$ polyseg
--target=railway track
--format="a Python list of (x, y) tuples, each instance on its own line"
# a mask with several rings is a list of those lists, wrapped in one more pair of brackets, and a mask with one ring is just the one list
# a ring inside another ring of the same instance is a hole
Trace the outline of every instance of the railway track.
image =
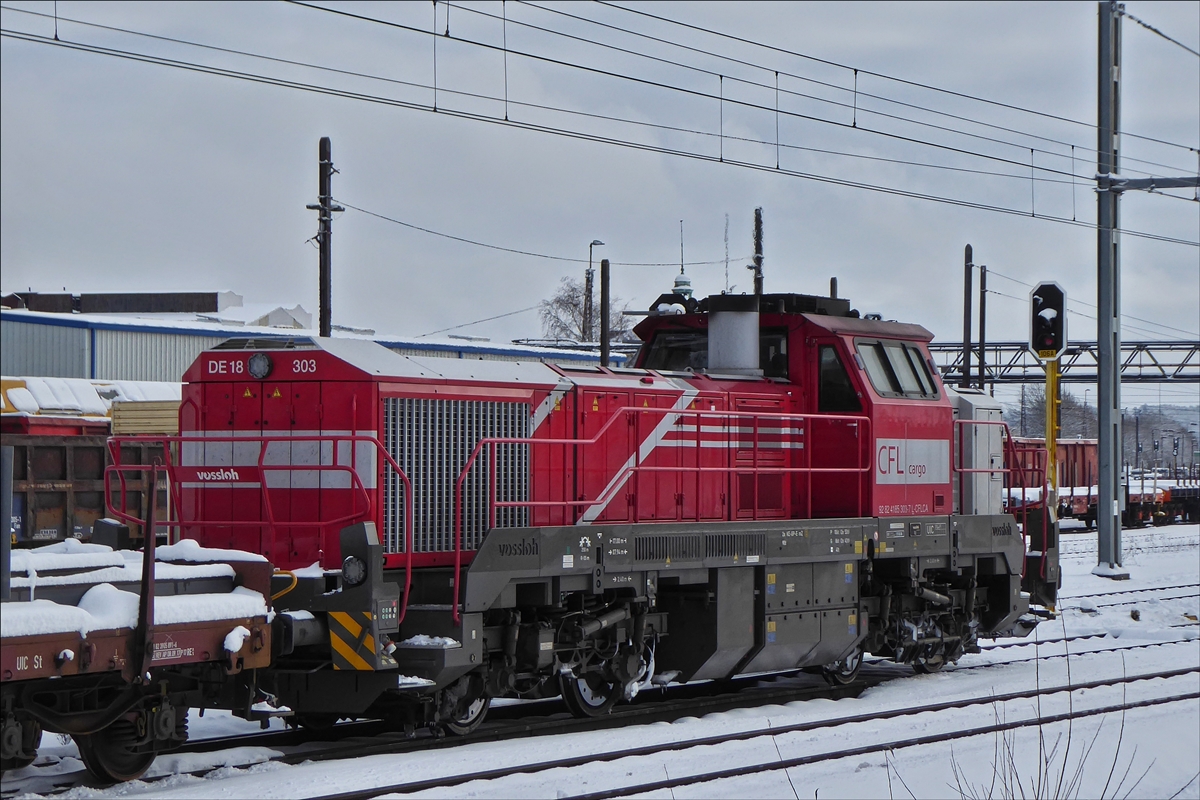
[(1164, 601), (1173, 600), (1183, 600), (1200, 597), (1200, 591), (1194, 591), (1189, 593), (1167, 596), (1129, 600), (1098, 603), (1092, 603), (1088, 605), (1064, 606), (1060, 606), (1060, 610), (1078, 610), (1089, 611), (1101, 608), (1109, 608), (1132, 605), (1136, 605), (1144, 603), (1150, 600)]
[(1060, 594), (1059, 599), (1064, 600), (1078, 599), (1086, 597), (1092, 598), (1097, 597), (1107, 597), (1120, 595), (1183, 589), (1200, 589), (1200, 583), (1188, 583), (1163, 586), (1118, 590), (1117, 591), (1088, 593), (1077, 595), (1064, 595)]
[[(617, 706), (612, 713), (599, 719), (581, 720), (565, 716), (567, 711), (558, 700), (493, 708), (484, 726), (470, 736), (446, 738), (427, 735), (410, 736), (385, 723), (372, 720), (342, 723), (329, 731), (287, 730), (190, 741), (172, 753), (212, 752), (235, 747), (294, 747), (328, 743), (332, 734), (338, 739), (318, 751), (306, 749), (277, 758), (285, 763), (342, 758), (347, 750), (359, 755), (408, 752), (526, 736), (541, 736), (665, 721), (735, 708), (746, 708), (818, 698), (835, 699), (854, 696), (887, 680), (912, 675), (910, 668), (884, 660), (866, 661), (857, 683), (847, 687), (829, 687), (815, 677), (807, 680), (810, 685), (794, 685), (805, 680), (798, 672), (737, 680), (746, 685), (729, 687), (717, 682), (692, 686), (669, 687), (662, 695), (646, 693), (633, 703)], [(1029, 662), (1037, 659), (1050, 660), (1181, 644), (1194, 640), (1194, 636), (1169, 640), (1132, 644), (1073, 653), (1046, 654), (989, 663), (957, 665), (945, 668), (949, 671), (984, 669)], [(989, 650), (1049, 645), (1103, 637), (1107, 634), (1090, 634), (1035, 642), (1010, 642), (983, 648)]]
[[(520, 765), (419, 780), (404, 781), (389, 785), (320, 796), (320, 800), (363, 800), (385, 794), (450, 789), (475, 781), (492, 781), (520, 774), (537, 773), (629, 758), (651, 756), (689, 749), (757, 739), (772, 739), (782, 734), (830, 730), (851, 724), (892, 719), (924, 713), (1042, 697), (1066, 691), (1066, 687), (1047, 687), (968, 700), (958, 700), (900, 708), (834, 719), (802, 722), (780, 726), (587, 754)], [(1026, 727), (1169, 703), (1200, 699), (1200, 691), (1187, 691), (1156, 698), (1018, 720), (993, 723), (917, 737), (905, 736), (901, 739), (788, 759), (780, 759), (614, 788), (595, 792), (570, 795), (581, 800), (597, 800), (689, 786), (694, 784), (894, 749), (957, 739)], [(1157, 679), (1168, 679), (1200, 673), (1200, 666), (1075, 684), (1070, 691), (1089, 690)], [(777, 752), (773, 746), (765, 752)]]
[[(411, 736), (377, 721), (344, 723), (327, 732), (281, 731), (191, 741), (171, 754), (215, 752), (233, 748), (288, 748), (267, 760), (288, 764), (331, 761), (374, 755), (413, 753), (478, 743), (610, 729), (661, 722), (739, 708), (750, 708), (821, 697), (831, 699), (859, 696), (865, 689), (911, 673), (908, 668), (885, 661), (866, 662), (859, 680), (849, 687), (828, 687), (817, 679), (793, 673), (768, 679), (742, 679), (744, 685), (722, 691), (717, 683), (675, 687), (672, 698), (664, 702), (651, 697), (638, 703), (618, 707), (612, 714), (601, 718), (580, 720), (567, 716), (559, 701), (500, 707), (476, 733), (463, 737)], [(916, 713), (1031, 697), (1065, 691), (1064, 687), (1047, 687), (1040, 692), (1032, 690), (984, 698), (927, 705), (774, 729), (775, 733), (831, 728), (869, 719), (887, 719)], [(952, 666), (946, 672), (988, 669), (1039, 660), (1043, 661), (1180, 644), (1195, 640), (1188, 638), (1164, 642), (1142, 643), (1076, 653), (1045, 654), (996, 662)], [(36, 787), (41, 796), (58, 796), (78, 787), (92, 785), (88, 775), (81, 771), (59, 775)], [(1133, 677), (1124, 682), (1200, 672), (1200, 667)], [(1074, 685), (1073, 690), (1090, 689), (1115, 683), (1111, 680)], [(200, 778), (218, 767), (210, 766), (181, 773)], [(374, 791), (413, 791), (434, 786), (420, 785), (402, 789), (390, 787)], [(151, 785), (177, 776), (170, 774), (141, 780)], [(1080, 636), (1037, 643), (1048, 644), (1096, 637)], [(28, 792), (25, 788), (4, 792), (5, 798)], [(1035, 644), (1031, 643), (1006, 643), (988, 649)], [(463, 781), (449, 780), (437, 786), (451, 787)], [(679, 745), (694, 746), (713, 743), (702, 740)], [(571, 766), (574, 762), (543, 767)], [(481, 779), (478, 774), (462, 780)], [(346, 795), (369, 797), (371, 793)], [(672, 746), (654, 752), (680, 748)], [(593, 760), (611, 760), (601, 756)]]
[[(821, 678), (796, 671), (778, 675), (671, 687), (667, 687), (668, 700), (657, 699), (655, 690), (647, 691), (632, 703), (616, 707), (609, 715), (592, 719), (571, 718), (560, 700), (497, 707), (479, 729), (466, 736), (436, 736), (427, 731), (409, 733), (375, 720), (342, 723), (327, 731), (285, 730), (192, 740), (168, 754), (211, 753), (236, 748), (288, 748), (268, 760), (289, 764), (385, 754), (398, 754), (457, 747), (474, 743), (618, 728), (627, 725), (674, 721), (685, 717), (798, 700), (854, 698), (870, 687), (912, 672), (906, 667), (880, 662), (864, 667), (859, 680), (850, 686), (830, 687)], [(60, 795), (80, 786), (91, 785), (89, 775), (81, 770), (46, 779), (52, 786), (39, 785), (37, 794), (48, 797)], [(140, 779), (150, 785), (172, 778), (173, 774)], [(179, 773), (202, 777), (214, 767)], [(4, 799), (28, 792), (23, 789), (3, 792)]]
[[(1200, 547), (1200, 538), (1193, 535), (1182, 535), (1184, 536), (1154, 537), (1145, 536), (1133, 538), (1126, 536), (1123, 540), (1123, 551), (1128, 554), (1150, 552), (1175, 552)], [(1063, 539), (1060, 543), (1059, 557), (1094, 557), (1097, 551), (1095, 540), (1082, 543)]]

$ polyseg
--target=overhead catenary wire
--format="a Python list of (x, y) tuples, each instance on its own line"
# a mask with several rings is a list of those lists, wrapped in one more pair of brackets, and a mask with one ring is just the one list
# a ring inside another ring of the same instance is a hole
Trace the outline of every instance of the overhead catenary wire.
[[(1200, 333), (1168, 325), (1127, 314), (1121, 313), (1122, 319), (1130, 319), (1179, 333), (1192, 339), (1200, 339)], [(1034, 284), (1003, 274), (990, 267), (988, 271), (989, 276), (997, 277), (1030, 288), (1034, 288)], [(1096, 309), (1097, 305), (1072, 298), (1068, 300), (1068, 305), (1074, 303)], [(1090, 318), (1095, 319), (1094, 315)]]
[(1147, 23), (1126, 11), (1123, 5), (1119, 7), (1119, 14), (1127, 17), (1139, 25), (1156, 34), (1166, 40), (1178, 46), (1193, 55), (1200, 57), (1200, 52), (1186, 45), (1165, 33), (1156, 27)]
[[(505, 53), (602, 76), (625, 80), (648, 87), (673, 91), (697, 98), (712, 100), (723, 105), (729, 103), (749, 110), (775, 112), (773, 107), (741, 100), (725, 99), (718, 93), (688, 88), (592, 66), (575, 63), (531, 52), (514, 50), (504, 45)], [(853, 126), (844, 122), (792, 111), (782, 111), (785, 116), (846, 128), (852, 128), (867, 133), (925, 146), (1006, 163), (1024, 168), (1026, 161), (987, 154), (927, 141), (861, 125)], [(431, 35), (429, 31), (411, 25), (339, 9), (317, 5), (299, 0), (285, 0), (291, 5), (401, 30), (420, 35)], [(880, 112), (871, 112), (877, 115), (950, 133), (985, 140), (1004, 145), (1024, 149), (1022, 145)], [(457, 42), (499, 52), (502, 46), (461, 37), (453, 37)], [(849, 104), (794, 92), (797, 96), (850, 109)], [(1066, 176), (1071, 173), (1044, 166), (1041, 171)], [(1044, 149), (1045, 154), (1065, 158), (1063, 154)], [(471, 9), (472, 13), (498, 18), (476, 9)], [(1170, 165), (1157, 165), (1173, 171), (1180, 169)], [(515, 24), (514, 20), (508, 19), (506, 24)], [(718, 78), (720, 73), (708, 73)], [(1137, 170), (1126, 170), (1130, 173), (1141, 172)], [(1125, 162), (1135, 160), (1126, 156)]]
[[(63, 21), (83, 26), (238, 56), (418, 89), (427, 89), (443, 95), (453, 95), (465, 98), (498, 101), (499, 97), (399, 79), (219, 46), (76, 19), (62, 17)], [(650, 122), (535, 103), (508, 100), (506, 81), (504, 102), (506, 121), (510, 102), (515, 106), (672, 132), (753, 144), (771, 144), (764, 140)], [(855, 159), (985, 176), (1025, 180), (1023, 175), (950, 165), (891, 158), (783, 143), (778, 140), (778, 121), (774, 148), (823, 154)], [(1024, 166), (1022, 162), (880, 132), (862, 130), (964, 155)], [(1074, 175), (1073, 169), (1069, 172), (1057, 174), (1070, 175), (1070, 180), (1042, 176), (1035, 179), (1039, 182), (1067, 184), (1085, 176)], [(50, 16), (41, 13), (0, 5), (0, 9), (17, 11), (34, 16)], [(1165, 196), (1186, 199), (1175, 195), (1157, 192)], [(804, 119), (824, 120), (799, 114)], [(1041, 172), (1058, 172), (1039, 167)]]
[[(594, 0), (597, 4), (607, 6), (631, 14), (653, 19), (691, 30), (770, 50), (782, 54), (846, 70), (856, 70), (860, 73), (909, 86), (1058, 121), (1085, 127), (1095, 130), (1095, 124), (1043, 111), (1032, 109), (940, 87), (860, 68), (776, 46), (654, 14), (641, 9), (622, 6), (610, 0)], [(1126, 131), (1119, 131), (1120, 135), (1191, 151), (1197, 150), (1192, 146)]]
[(416, 338), (423, 338), (450, 331), (472, 326), (483, 323), (513, 316), (535, 310), (540, 308), (540, 304), (533, 306), (477, 320), (448, 327), (420, 335)]
[[(1062, 141), (1015, 129), (1006, 128), (1003, 126), (998, 126), (978, 120), (951, 114), (934, 109), (930, 109), (926, 107), (902, 102), (893, 99), (880, 96), (863, 93), (863, 96), (876, 97), (884, 102), (895, 103), (904, 106), (950, 117), (1001, 130), (1011, 131), (1022, 135), (1062, 144), (1065, 146), (1070, 144)], [(706, 53), (718, 58), (723, 58), (738, 63), (743, 63), (759, 69), (767, 69), (767, 68), (737, 59), (733, 59), (730, 57), (717, 54), (684, 45), (648, 35), (604, 23), (573, 15), (553, 9), (547, 9), (532, 3), (524, 3), (528, 6), (546, 11), (550, 11), (553, 13), (564, 14), (573, 18), (593, 22), (591, 23), (618, 30), (625, 31), (634, 35), (642, 36), (651, 40), (664, 42), (674, 46)], [(190, 44), (201, 47), (209, 47), (210, 49), (223, 50), (226, 52), (236, 53), (253, 57), (262, 57), (257, 54), (247, 53), (244, 51), (239, 51), (215, 47), (188, 42), (184, 40), (173, 39), (170, 37), (154, 37), (153, 35), (140, 33), (135, 31), (122, 31), (136, 35), (149, 36), (152, 38), (157, 38), (169, 41), (175, 41), (185, 44)], [(344, 74), (356, 74), (362, 77), (366, 77), (383, 80), (388, 80), (377, 76), (372, 76), (359, 73), (354, 73), (350, 71), (332, 69), (304, 63), (285, 59), (270, 59), (284, 63), (288, 63), (320, 69), (331, 69), (331, 71), (341, 72)], [(621, 48), (616, 48), (632, 54), (661, 61), (665, 63), (674, 63), (685, 68), (704, 71), (702, 69), (689, 65), (678, 64), (678, 62), (674, 62), (639, 53)], [(848, 91), (845, 87), (841, 87), (830, 83), (819, 81), (804, 76), (794, 75), (797, 79), (807, 81), (837, 89), (843, 91)], [(1180, 169), (1170, 165), (1157, 164), (1156, 162), (1152, 162), (1136, 159), (1126, 155), (1125, 158), (1126, 163), (1137, 161), (1174, 170)], [(85, 25), (117, 31), (122, 29), (90, 23), (79, 20), (69, 20), (69, 18), (62, 18), (66, 21), (72, 21), (78, 24)], [(873, 112), (891, 118), (920, 125), (928, 125), (928, 123), (924, 123), (920, 121), (893, 115), (882, 114), (882, 112)], [(48, 17), (52, 15), (5, 6), (4, 8), (7, 10), (30, 14), (36, 16)], [(544, 28), (526, 23), (519, 23), (535, 29), (562, 36), (567, 34), (552, 29)], [(793, 92), (788, 92), (801, 97), (805, 97), (822, 102), (831, 102), (848, 108), (850, 104), (838, 103), (820, 98)], [(431, 32), (405, 26), (399, 26), (416, 32), (428, 34), (437, 36), (435, 23), (435, 29)], [(969, 136), (978, 136), (978, 135), (947, 128), (941, 128), (941, 126), (932, 126), (938, 127), (949, 132)], [(463, 8), (475, 13), (494, 18), (495, 16), (475, 9)], [(1065, 158), (1065, 154), (1057, 153), (1050, 151), (1043, 151), (1048, 155)], [(332, 11), (335, 13), (342, 13), (331, 9), (326, 9), (320, 6), (305, 6), (314, 9)], [(505, 52), (505, 66), (507, 74), (507, 44), (506, 40), (504, 44)], [(1177, 144), (1174, 146), (1183, 147), (1187, 147), (1194, 152), (1200, 153), (1199, 149)], [(822, 60), (800, 54), (794, 54), (804, 58), (809, 58), (816, 61), (822, 61)], [(899, 81), (903, 83), (907, 82), (902, 79), (896, 79), (889, 76), (881, 76), (886, 78)], [(505, 87), (505, 100), (507, 104), (507, 76), (506, 74)], [(857, 97), (859, 93), (856, 85), (854, 90), (855, 92), (855, 106), (857, 103)], [(1001, 140), (990, 139), (1003, 144), (1008, 144), (1016, 146), (1015, 143), (1006, 143)], [(753, 85), (766, 86), (766, 84), (742, 81)], [(375, 20), (384, 24), (399, 25), (382, 20)], [(607, 45), (600, 43), (590, 42), (599, 46), (612, 47), (611, 45)], [(1125, 134), (1137, 138), (1150, 138), (1148, 137), (1139, 137), (1135, 134)], [(434, 92), (442, 91), (435, 83)], [(1138, 170), (1127, 170), (1128, 173), (1143, 172)], [(1178, 199), (1188, 199), (1177, 197), (1179, 196), (1167, 194), (1166, 196), (1175, 197)], [(879, 73), (873, 73), (869, 71), (864, 71), (864, 74), (874, 74), (879, 75)], [(447, 30), (442, 36), (449, 36), (448, 25)], [(400, 81), (393, 81), (391, 82), (404, 84), (408, 82)], [(1033, 113), (1041, 113), (1026, 109), (1021, 109)], [(560, 109), (566, 113), (573, 113), (564, 109)], [(469, 93), (459, 93), (465, 96), (469, 96)], [(980, 98), (976, 98), (984, 102), (995, 102), (993, 101), (984, 101)], [(473, 43), (466, 40), (460, 40), (466, 43)], [(845, 154), (851, 157), (855, 157), (854, 154)], [(973, 154), (982, 157), (987, 157), (981, 154)], [(685, 26), (688, 27), (685, 23), (677, 23)], [(306, 5), (302, 3), (294, 3), (298, 5)], [(507, 25), (507, 19), (505, 22), (505, 32)], [(858, 69), (854, 71), (857, 77)], [(1174, 144), (1176, 143), (1163, 142), (1169, 144)], [(780, 48), (769, 48), (778, 50)], [(1141, 173), (1149, 175), (1152, 173)], [(935, 165), (940, 168), (942, 165)], [(57, 15), (55, 15), (57, 25)], [(570, 37), (574, 39), (580, 37)], [(832, 64), (835, 62), (825, 62)], [(959, 94), (957, 93), (951, 92), (951, 94)], [(1157, 142), (1163, 140), (1153, 140)], [(1087, 150), (1093, 148), (1083, 148)], [(953, 169), (951, 166), (946, 168)], [(357, 17), (362, 15), (353, 15)], [(791, 75), (793, 73), (784, 73)], [(1003, 106), (1008, 104), (999, 104)], [(1019, 108), (1014, 106), (1008, 107)], [(436, 106), (436, 98), (435, 100), (435, 108)], [(1082, 148), (1082, 145), (1077, 145)]]
[[(589, 259), (545, 254), (486, 243), (426, 228), (353, 205), (346, 201), (338, 198), (337, 202), (347, 208), (379, 219), (428, 234), (480, 247), (531, 257), (555, 261), (583, 264), (589, 263)], [(680, 265), (676, 262), (627, 262), (609, 261), (613, 266), (636, 267), (673, 267)], [(686, 266), (706, 266), (724, 263), (724, 258), (720, 260), (687, 262)]]
[[(76, 19), (62, 18), (63, 20), (84, 26), (116, 32), (210, 50), (247, 57), (334, 73), (353, 77), (357, 77), (410, 87), (430, 89), (434, 95), (434, 110), (437, 110), (437, 93), (445, 94), (449, 93), (463, 97), (498, 101), (500, 99), (483, 94), (452, 90), (437, 86), (436, 81), (432, 86), (412, 81), (405, 81), (372, 74), (337, 68), (289, 59), (279, 58), (237, 49), (214, 46), (173, 37), (163, 36)], [(720, 137), (723, 142), (727, 138), (733, 141), (739, 141), (757, 144), (766, 144), (765, 140), (726, 136), (719, 132), (715, 133), (629, 119), (600, 114), (595, 114), (541, 104), (529, 103), (513, 103), (515, 105), (567, 114), (648, 127), (657, 129), (688, 133), (716, 138)], [(823, 153), (845, 157), (909, 165), (918, 167), (1008, 178), (1017, 178), (1021, 176), (1005, 173), (939, 164), (931, 164), (901, 159), (890, 159), (874, 156), (813, 148), (808, 148), (796, 145), (785, 144), (781, 146), (787, 149)], [(967, 156), (987, 159), (1022, 167), (1024, 162), (976, 152), (968, 150), (906, 137), (894, 133), (859, 127), (859, 130), (923, 146), (936, 148)], [(317, 10), (321, 10), (400, 28), (410, 32), (437, 36), (436, 29), (432, 32), (392, 22), (322, 7), (310, 5), (292, 0), (293, 4)], [(845, 125), (836, 121), (792, 112), (783, 112), (789, 116), (828, 124)], [(1074, 174), (1074, 162), (1073, 160), (1071, 172), (1038, 167), (1039, 171), (1070, 176), (1072, 182), (1078, 178), (1088, 177)], [(46, 18), (50, 15), (7, 6), (0, 6), (3, 9)], [(834, 102), (799, 93), (789, 92), (797, 96), (828, 102), (849, 108), (848, 104)], [(1066, 183), (1065, 179), (1061, 181), (1053, 178), (1039, 177), (1037, 181), (1052, 183)], [(507, 83), (506, 79), (505, 84), (505, 119), (508, 115), (507, 108), (509, 103)], [(902, 117), (880, 115), (917, 124), (928, 124)], [(495, 16), (477, 10), (463, 8), (490, 18)], [(667, 84), (657, 84), (663, 88), (687, 91)], [(931, 126), (952, 133), (964, 133), (940, 126)], [(558, 32), (523, 23), (527, 26), (553, 33)], [(762, 110), (763, 107), (752, 104), (738, 103)], [(777, 136), (775, 142), (776, 151), (781, 147)], [(1039, 151), (1052, 156), (1062, 155), (1047, 151)], [(467, 40), (458, 40), (467, 44), (480, 44)], [(1175, 195), (1164, 193), (1164, 196), (1186, 199)], [(507, 45), (505, 44), (505, 62), (507, 70)], [(630, 77), (612, 73), (605, 73), (617, 77)], [(570, 66), (579, 66), (563, 62), (554, 62)], [(992, 139), (994, 141), (1003, 144), (1014, 144)], [(775, 113), (777, 119), (779, 110), (776, 105)], [(1131, 173), (1142, 172), (1137, 170), (1127, 170)], [(1134, 160), (1126, 156), (1126, 161)], [(530, 57), (540, 58), (531, 54)], [(692, 69), (696, 68), (680, 65)], [(449, 34), (440, 34), (444, 37)], [(622, 51), (632, 53), (635, 51)], [(700, 93), (704, 96), (712, 96)], [(856, 121), (852, 126), (856, 126)]]
[[(989, 288), (985, 290), (987, 294), (1018, 302), (1024, 304), (1029, 303), (1027, 298), (1021, 298), (993, 289)], [(1143, 333), (1150, 336), (1162, 336), (1160, 332), (1151, 330), (1128, 324), (1123, 324), (1124, 329)], [(1096, 320), (1096, 316), (1067, 306), (1066, 312), (1075, 316), (1094, 321)]]
[[(1096, 153), (1094, 147), (1041, 135), (863, 91), (858, 88), (859, 69), (842, 67), (853, 71), (853, 83), (851, 88), (784, 70), (776, 70), (763, 65), (634, 30), (533, 3), (528, 0), (515, 0), (526, 6), (687, 51), (711, 57), (842, 92), (853, 93), (852, 103), (840, 102), (784, 89), (784, 94), (838, 106), (852, 111), (852, 127), (857, 127), (858, 97), (865, 97), (907, 108), (1059, 145), (1065, 148), (1074, 147)], [(528, 27), (605, 48), (681, 67), (716, 75), (712, 71), (550, 29), (522, 22)], [(1025, 145), (936, 125), (918, 120), (868, 109), (863, 110), (891, 119), (907, 122), (1014, 147), (1024, 147)], [(1123, 161), (1161, 167), (1168, 170), (1179, 171), (1180, 167), (1128, 156)], [(770, 84), (727, 76), (730, 80), (769, 90)], [(1066, 154), (1048, 150), (1040, 150), (1046, 154), (1058, 158), (1067, 158)], [(1194, 152), (1195, 147), (1174, 143), (1167, 144)], [(493, 16), (478, 9), (472, 9), (473, 13), (489, 17)], [(1118, 132), (1136, 138), (1148, 138), (1122, 132)], [(861, 71), (869, 75), (878, 75), (869, 71)], [(1132, 173), (1141, 170), (1126, 170)]]
[[(842, 102), (779, 87), (775, 84), (741, 78), (700, 67), (540, 26), (514, 20), (508, 21), (519, 25), (579, 42), (637, 57), (764, 89), (772, 89), (781, 94), (836, 106), (853, 111), (851, 127), (857, 127), (858, 97), (865, 97), (1020, 135), (1069, 147), (1072, 143), (973, 119), (857, 90), (857, 81), (853, 89), (783, 70), (775, 70), (762, 65), (709, 51), (556, 9), (538, 5), (527, 0), (515, 0), (525, 6), (682, 49), (770, 73), (776, 77), (780, 75), (842, 92), (853, 92), (853, 102)], [(868, 109), (860, 109), (886, 118), (980, 139), (994, 143), (1023, 148), (1024, 145), (949, 128), (911, 118)], [(494, 15), (473, 7), (471, 12), (484, 17), (495, 19)], [(1045, 151), (1048, 156), (1064, 157), (1059, 153)], [(1171, 165), (1153, 164), (1171, 169), (1178, 169)], [(1127, 157), (1126, 161), (1138, 161)]]
[[(0, 36), (45, 45), (65, 48), (128, 60), (319, 94), (411, 110), (432, 111), (428, 104), (351, 91), (253, 73), (78, 42), (58, 41), (42, 35), (4, 28), (0, 30)], [(715, 156), (661, 145), (619, 139), (614, 137), (523, 121), (501, 119), (484, 114), (457, 109), (440, 108), (439, 114), (579, 140), (612, 145), (635, 150), (717, 163)], [(1024, 210), (857, 181), (726, 158), (724, 163), (733, 166), (890, 195), (992, 212), (1028, 217), (1028, 212)], [(1125, 235), (1200, 248), (1200, 242), (1130, 229), (1119, 229)], [(1095, 230), (1095, 224), (1049, 215), (1041, 215), (1036, 219)]]
[[(1150, 319), (1143, 319), (1130, 314), (1122, 313), (1121, 319), (1131, 319), (1166, 330), (1178, 333), (1191, 339), (1200, 338), (1200, 333), (1189, 331), (1173, 325), (1165, 325)], [(1096, 308), (1096, 304), (1082, 300), (1068, 299), (1067, 304), (1067, 311), (1073, 314), (1077, 314), (1088, 319), (1096, 319), (1096, 315), (1080, 311), (1069, 306), (1076, 305), (1085, 306), (1089, 308)], [(1010, 277), (989, 267), (987, 276), (1000, 278), (1033, 289), (1033, 284), (1017, 278)], [(1126, 325), (1131, 330), (1137, 330), (1155, 336), (1163, 336), (1163, 331), (1149, 331), (1141, 327)], [(1004, 294), (994, 289), (988, 289), (989, 293), (1006, 297), (1010, 300), (1021, 300), (1020, 297)]]

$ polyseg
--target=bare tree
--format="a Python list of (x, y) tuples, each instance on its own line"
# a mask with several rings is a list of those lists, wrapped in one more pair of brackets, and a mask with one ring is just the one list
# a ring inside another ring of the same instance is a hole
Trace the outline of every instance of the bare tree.
[[(1035, 385), (1025, 389), (1022, 402), (1007, 406), (1003, 410), (1003, 417), (1015, 434), (1038, 438), (1044, 437), (1045, 421), (1045, 396), (1044, 387)], [(1064, 390), (1061, 395), (1060, 418), (1060, 438), (1068, 439), (1085, 438), (1096, 438), (1097, 420), (1095, 410), (1085, 405), (1070, 391)]]
[[(583, 283), (570, 277), (563, 277), (557, 290), (551, 298), (541, 302), (540, 311), (543, 333), (548, 338), (583, 342), (587, 340), (583, 327), (585, 300), (585, 288)], [(631, 325), (628, 317), (622, 315), (629, 305), (622, 305), (619, 298), (612, 297), (610, 303), (609, 325), (610, 342), (628, 341), (631, 334)], [(592, 318), (598, 320), (600, 316), (598, 292), (593, 298)]]

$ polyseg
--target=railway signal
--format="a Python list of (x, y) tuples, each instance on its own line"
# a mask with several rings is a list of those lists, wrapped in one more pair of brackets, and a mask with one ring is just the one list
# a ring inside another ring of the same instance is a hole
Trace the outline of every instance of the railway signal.
[(1057, 360), (1065, 350), (1066, 342), (1065, 292), (1055, 281), (1038, 284), (1030, 293), (1031, 310), (1030, 323), (1030, 346), (1039, 359), (1044, 361)]
[(1066, 347), (1065, 292), (1056, 282), (1042, 282), (1030, 292), (1030, 347), (1039, 359), (1045, 362), (1046, 381), (1045, 394), (1045, 439), (1048, 456), (1046, 477), (1049, 490), (1055, 492), (1057, 488), (1056, 440), (1059, 432), (1060, 404), (1058, 373), (1058, 360)]

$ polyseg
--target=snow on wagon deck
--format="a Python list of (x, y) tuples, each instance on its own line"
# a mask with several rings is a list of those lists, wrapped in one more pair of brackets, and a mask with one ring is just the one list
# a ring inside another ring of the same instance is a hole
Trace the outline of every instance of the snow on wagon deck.
[[(57, 544), (12, 553), (11, 581), (13, 600), (5, 603), (0, 618), (0, 680), (6, 682), (124, 670), (139, 654), (138, 631), (142, 565), (141, 552), (115, 551), (103, 545), (67, 540)], [(154, 613), (144, 640), (150, 667), (210, 661), (225, 661), (231, 671), (268, 665), (271, 650), (268, 602), (271, 567), (260, 555), (206, 549), (190, 541), (157, 549), (154, 571)]]

